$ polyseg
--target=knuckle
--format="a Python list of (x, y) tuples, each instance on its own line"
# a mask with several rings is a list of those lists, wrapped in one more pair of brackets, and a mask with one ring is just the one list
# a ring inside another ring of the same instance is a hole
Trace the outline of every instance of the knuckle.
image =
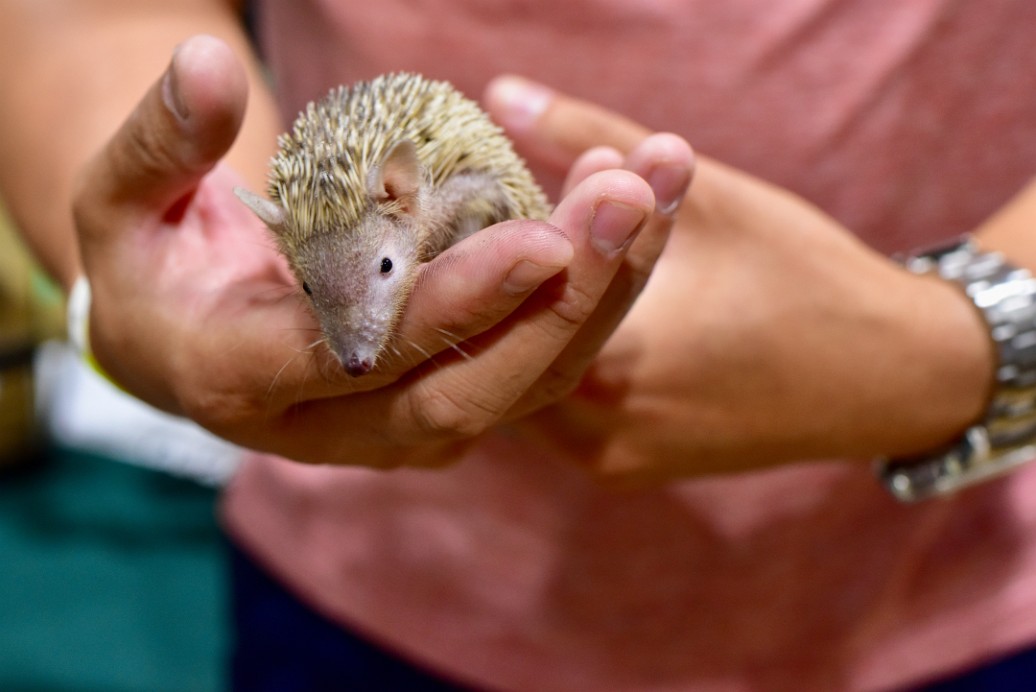
[(582, 373), (567, 369), (563, 369), (552, 366), (545, 371), (537, 383), (538, 399), (542, 400), (542, 405), (548, 405), (564, 399), (571, 395), (577, 388), (582, 379)]
[(265, 433), (275, 434), (284, 428), (290, 428), (293, 418), (298, 412), (293, 408), (278, 412), (271, 407), (235, 393), (210, 389), (200, 390), (195, 389), (188, 395), (177, 397), (178, 413), (203, 428), (229, 441), (242, 443), (257, 437), (257, 430), (261, 430)]
[(560, 332), (570, 332), (574, 331), (584, 324), (596, 308), (599, 297), (591, 294), (582, 287), (571, 283), (566, 288), (564, 293), (559, 300), (553, 301), (550, 306), (550, 311), (555, 319), (556, 327)]
[(510, 312), (498, 306), (483, 306), (482, 308), (462, 306), (454, 306), (449, 314), (442, 314), (439, 322), (435, 329), (437, 340), (441, 341), (440, 337), (444, 336), (458, 342), (464, 339), (483, 332), (499, 322)]
[(123, 146), (116, 148), (112, 153), (116, 169), (127, 179), (140, 178), (150, 180), (159, 179), (180, 168), (180, 159), (167, 138), (159, 136), (154, 130), (143, 127), (128, 127), (125, 131), (126, 140)]
[(227, 393), (212, 389), (182, 379), (180, 383), (174, 390), (180, 408), (186, 417), (209, 429), (218, 430), (231, 428), (237, 417), (234, 413), (242, 408), (241, 403)]
[(438, 440), (462, 439), (475, 437), (486, 431), (499, 417), (490, 407), (480, 405), (474, 397), (458, 398), (440, 390), (425, 389), (417, 398), (414, 405), (413, 418), (423, 436)]
[(190, 368), (174, 364), (173, 371), (177, 373), (170, 381), (175, 401), (183, 415), (204, 427), (218, 433), (228, 433), (251, 421), (266, 419), (272, 413), (269, 401), (257, 397), (256, 390), (243, 387), (238, 383), (230, 382), (205, 368)]

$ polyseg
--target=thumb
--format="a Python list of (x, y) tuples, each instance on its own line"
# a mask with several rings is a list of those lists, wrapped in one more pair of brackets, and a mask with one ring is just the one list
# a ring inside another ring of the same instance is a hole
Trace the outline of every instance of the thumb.
[(227, 45), (214, 37), (196, 36), (177, 47), (165, 73), (150, 89), (126, 121), (87, 167), (76, 205), (78, 214), (84, 211), (106, 221), (100, 224), (79, 223), (81, 231), (93, 235), (116, 232), (121, 225), (111, 221), (127, 215), (165, 215), (180, 199), (191, 192), (229, 148), (236, 136), (243, 118), (248, 86), (243, 67)]
[(606, 146), (627, 153), (650, 133), (647, 129), (627, 118), (598, 105), (563, 94), (531, 80), (511, 75), (495, 78), (487, 87), (484, 100), (488, 112), (529, 155), (563, 168), (571, 166), (581, 154), (592, 148)]

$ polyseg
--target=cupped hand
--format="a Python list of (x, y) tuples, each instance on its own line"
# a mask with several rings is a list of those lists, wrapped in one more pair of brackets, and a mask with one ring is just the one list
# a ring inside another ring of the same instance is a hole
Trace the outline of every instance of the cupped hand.
[[(387, 359), (378, 371), (359, 379), (347, 377), (317, 346), (316, 324), (262, 226), (231, 192), (242, 179), (221, 160), (240, 127), (248, 87), (238, 60), (222, 42), (198, 36), (180, 46), (168, 70), (84, 172), (74, 208), (85, 273), (92, 285), (91, 346), (98, 361), (122, 387), (155, 406), (187, 416), (235, 443), (305, 461), (387, 466), (445, 463), (456, 457), (458, 447), (498, 422), (553, 403), (573, 387), (634, 298), (665, 240), (670, 220), (656, 214), (653, 190), (639, 175), (619, 170), (590, 169), (566, 194), (547, 223), (524, 221), (501, 224), (472, 236), (424, 266), (397, 335), (401, 357)], [(630, 156), (650, 170), (659, 151), (678, 152), (685, 189), (690, 176), (690, 149), (672, 139), (647, 145)]]
[[(828, 215), (789, 192), (700, 156), (692, 188), (679, 213), (671, 238), (635, 308), (601, 352), (574, 394), (526, 421), (562, 458), (612, 479), (642, 481), (751, 469), (804, 459), (909, 454), (939, 447), (980, 416), (992, 379), (993, 356), (982, 320), (960, 291), (937, 279), (913, 276), (864, 245)], [(534, 164), (578, 171), (609, 151), (633, 151), (649, 134), (644, 128), (617, 114), (510, 76), (491, 85), (487, 97), (490, 113), (503, 123), (523, 154)]]

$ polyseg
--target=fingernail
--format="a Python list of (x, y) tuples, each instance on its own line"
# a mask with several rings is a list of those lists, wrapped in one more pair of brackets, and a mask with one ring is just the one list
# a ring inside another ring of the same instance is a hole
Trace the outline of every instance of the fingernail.
[(505, 126), (517, 130), (530, 128), (546, 109), (553, 97), (553, 91), (541, 85), (515, 76), (506, 76), (497, 79), (493, 85), (490, 97), (499, 109), (497, 114)]
[(675, 212), (687, 191), (691, 180), (690, 170), (684, 166), (662, 164), (652, 169), (648, 176), (647, 180), (655, 195), (657, 212), (664, 215), (670, 215)]
[(643, 210), (613, 201), (603, 200), (595, 208), (590, 227), (591, 243), (605, 256), (612, 256), (627, 246), (646, 220), (646, 215)]
[(179, 45), (174, 51), (171, 61), (163, 77), (162, 94), (165, 105), (180, 121), (186, 121), (189, 116), (189, 111), (179, 87), (177, 61), (180, 51)]
[(512, 269), (503, 283), (504, 291), (513, 295), (518, 295), (526, 293), (536, 288), (546, 280), (560, 271), (562, 267), (554, 266), (545, 266), (526, 260), (521, 260)]

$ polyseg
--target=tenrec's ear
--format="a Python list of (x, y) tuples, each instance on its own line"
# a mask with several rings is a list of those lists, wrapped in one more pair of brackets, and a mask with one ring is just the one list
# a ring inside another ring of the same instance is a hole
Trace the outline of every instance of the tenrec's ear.
[(389, 149), (380, 165), (374, 168), (368, 181), (368, 191), (372, 198), (379, 201), (398, 202), (406, 214), (415, 215), (419, 213), (419, 196), (421, 180), (421, 169), (414, 144), (408, 140), (400, 140)]
[(279, 205), (242, 187), (235, 187), (234, 194), (247, 206), (276, 234), (281, 234), (285, 229), (285, 212)]

